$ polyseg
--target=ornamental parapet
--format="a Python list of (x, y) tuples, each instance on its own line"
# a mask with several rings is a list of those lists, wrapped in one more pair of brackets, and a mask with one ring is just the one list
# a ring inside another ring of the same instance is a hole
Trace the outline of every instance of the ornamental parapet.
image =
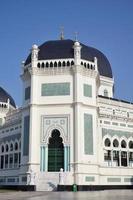
[(129, 102), (119, 100), (111, 98), (98, 97), (97, 99), (98, 107), (98, 113), (100, 117), (110, 118), (123, 120), (125, 121), (129, 121), (133, 122), (133, 104)]
[(7, 102), (8, 103), (4, 102), (0, 102), (0, 109), (4, 109), (7, 108), (8, 110), (9, 106), (9, 103)]
[(20, 107), (19, 109), (13, 110), (7, 113), (5, 121), (6, 125), (8, 123), (10, 123), (17, 120), (17, 121), (20, 120), (21, 120), (22, 115), (22, 111), (21, 113), (22, 109)]
[[(60, 59), (44, 60), (39, 60), (36, 62), (36, 66), (34, 66), (34, 68), (38, 68), (40, 69), (47, 70), (47, 69), (51, 70), (59, 68), (71, 67), (75, 65), (74, 60), (74, 58), (70, 58), (66, 59)], [(97, 64), (95, 60), (97, 58), (94, 58), (94, 61), (90, 61), (82, 59), (80, 59), (80, 66), (82, 66), (84, 68), (97, 71)], [(32, 64), (31, 63), (27, 65), (24, 65), (24, 62), (22, 62), (22, 70), (24, 73), (27, 72), (28, 69), (32, 67)]]

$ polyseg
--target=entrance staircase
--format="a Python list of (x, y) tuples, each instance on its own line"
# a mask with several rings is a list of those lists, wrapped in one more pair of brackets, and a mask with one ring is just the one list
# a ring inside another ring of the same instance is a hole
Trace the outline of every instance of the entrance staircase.
[(39, 173), (37, 177), (36, 188), (37, 191), (55, 191), (57, 190), (57, 186), (59, 182), (59, 172), (42, 172), (44, 173)]

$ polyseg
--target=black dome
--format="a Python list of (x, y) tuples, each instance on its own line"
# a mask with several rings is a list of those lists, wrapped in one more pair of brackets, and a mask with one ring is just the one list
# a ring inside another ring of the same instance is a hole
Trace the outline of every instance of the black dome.
[(10, 100), (10, 104), (14, 107), (16, 107), (15, 103), (12, 97), (1, 87), (0, 88), (0, 102), (6, 102), (7, 103), (8, 98)]
[[(56, 40), (54, 41), (48, 41), (39, 46), (40, 52), (39, 50), (38, 59), (40, 60), (57, 59), (74, 58), (74, 48), (73, 50), (74, 41), (70, 40)], [(98, 61), (98, 70), (100, 74), (100, 75), (105, 76), (111, 78), (113, 77), (111, 67), (109, 62), (105, 55), (103, 53), (96, 49), (91, 47), (89, 47), (81, 43), (80, 43), (82, 47), (81, 50), (81, 59), (84, 59), (90, 61), (94, 61), (94, 57), (97, 57)], [(25, 64), (26, 65), (30, 63), (31, 61), (31, 53), (27, 58)]]

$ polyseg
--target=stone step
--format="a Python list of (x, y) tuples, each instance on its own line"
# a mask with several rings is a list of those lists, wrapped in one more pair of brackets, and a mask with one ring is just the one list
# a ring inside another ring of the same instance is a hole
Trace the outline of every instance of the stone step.
[(44, 173), (39, 173), (37, 178), (38, 182), (37, 180), (37, 185), (36, 190), (39, 191), (55, 191), (57, 190), (57, 186), (59, 182), (59, 173), (49, 173), (51, 172), (47, 173), (48, 172)]
[(41, 182), (37, 185), (36, 190), (39, 191), (56, 191), (57, 189), (57, 184), (52, 182), (46, 182), (48, 183), (44, 182)]

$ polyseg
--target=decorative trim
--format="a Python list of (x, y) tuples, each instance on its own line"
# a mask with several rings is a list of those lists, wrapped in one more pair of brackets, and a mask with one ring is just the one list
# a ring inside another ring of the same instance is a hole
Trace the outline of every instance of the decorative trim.
[(86, 176), (85, 179), (86, 182), (94, 182), (95, 181), (95, 177), (93, 176)]
[(83, 95), (86, 97), (92, 97), (92, 85), (87, 84), (83, 84)]
[(93, 155), (93, 116), (91, 114), (85, 113), (84, 114), (84, 153), (87, 155)]
[(116, 178), (109, 177), (108, 179), (107, 177), (107, 182), (121, 182), (121, 178), (114, 177)]
[(21, 137), (21, 134), (19, 133), (17, 134), (10, 135), (2, 138), (0, 138), (0, 144), (7, 142), (14, 141), (17, 139), (18, 141)]
[[(78, 66), (74, 66), (74, 65), (70, 67), (59, 67), (53, 68), (55, 67), (51, 68), (45, 68), (43, 69), (35, 67), (37, 68), (28, 68), (29, 73), (32, 75), (44, 76), (51, 75), (55, 76), (56, 75), (72, 75), (76, 73), (79, 73), (84, 76), (89, 77), (96, 77), (100, 74), (97, 71), (83, 67), (82, 65)], [(24, 79), (24, 75), (20, 76)]]
[(130, 178), (124, 178), (124, 182), (128, 182), (133, 183), (133, 177), (128, 177)]
[(57, 129), (60, 131), (61, 136), (63, 140), (63, 142), (65, 145), (69, 145), (70, 143), (70, 115), (42, 115), (41, 118), (42, 118), (41, 129), (42, 130), (41, 133), (41, 142), (43, 145), (47, 145), (48, 143), (49, 137), (51, 137), (52, 130)]
[(133, 133), (131, 132), (118, 130), (108, 129), (102, 128), (102, 137), (105, 137), (103, 136), (108, 135), (112, 137), (114, 136), (118, 136), (119, 138), (125, 136), (127, 138), (129, 138), (133, 136)]
[(70, 83), (68, 82), (60, 82), (56, 83), (43, 83), (41, 86), (41, 96), (66, 96), (70, 95)]

